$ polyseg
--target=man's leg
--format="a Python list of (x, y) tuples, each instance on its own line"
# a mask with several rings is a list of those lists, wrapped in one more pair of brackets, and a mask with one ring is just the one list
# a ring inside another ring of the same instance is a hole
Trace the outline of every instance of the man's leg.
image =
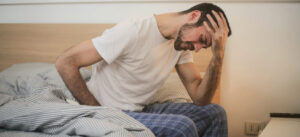
[(156, 137), (198, 137), (197, 129), (195, 124), (191, 119), (187, 117), (182, 115), (166, 114), (157, 114), (138, 112), (126, 112), (125, 110), (125, 113), (137, 120), (143, 124), (147, 127), (154, 133)]
[(190, 103), (167, 103), (165, 104), (156, 104), (149, 106), (147, 106), (144, 110), (144, 112), (150, 113), (161, 114), (172, 114), (183, 115), (188, 117), (194, 121), (197, 127), (198, 132), (199, 136), (204, 137), (228, 137), (227, 120), (226, 113), (224, 109), (220, 106), (216, 104), (211, 104), (203, 106), (198, 106), (194, 104)]

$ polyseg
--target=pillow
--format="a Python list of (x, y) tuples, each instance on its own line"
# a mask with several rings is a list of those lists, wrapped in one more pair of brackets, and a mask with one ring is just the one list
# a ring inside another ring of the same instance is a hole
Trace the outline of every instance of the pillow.
[[(167, 79), (160, 89), (159, 89), (150, 102), (150, 104), (159, 103), (169, 103), (167, 102), (178, 103), (183, 102), (187, 103), (187, 102), (191, 103), (193, 102), (184, 86), (179, 77), (177, 73), (178, 72), (171, 72)], [(202, 77), (205, 74), (201, 72)]]
[[(38, 62), (29, 62), (31, 63), (15, 64), (1, 72), (0, 73), (0, 93), (10, 93), (10, 95), (14, 95), (14, 93), (20, 90), (17, 86), (12, 86), (15, 85), (21, 85), (25, 83), (18, 83), (20, 78), (24, 78), (28, 77), (39, 76), (36, 78), (41, 78), (41, 82), (47, 82), (44, 84), (50, 84), (54, 86), (60, 87), (67, 91), (68, 90), (59, 74), (58, 73), (54, 64)], [(91, 72), (87, 69), (83, 68), (79, 70), (82, 76), (85, 81), (89, 80), (91, 76)], [(71, 98), (71, 95), (69, 92), (65, 92), (68, 93)]]
[[(1, 77), (3, 75), (9, 75), (9, 77), (13, 77), (13, 78), (17, 77), (21, 75), (42, 75), (43, 77), (47, 77), (47, 79), (56, 80), (63, 82), (56, 69), (55, 65), (50, 63), (38, 62), (30, 62), (28, 63), (14, 64), (8, 68), (4, 70), (0, 73)], [(82, 76), (85, 81), (89, 80), (91, 76), (91, 71), (87, 69), (81, 67), (80, 72)]]

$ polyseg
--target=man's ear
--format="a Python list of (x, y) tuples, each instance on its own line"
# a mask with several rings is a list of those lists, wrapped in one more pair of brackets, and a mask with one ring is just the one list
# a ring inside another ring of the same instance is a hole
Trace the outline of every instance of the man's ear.
[(194, 23), (198, 22), (199, 18), (200, 20), (201, 15), (201, 11), (197, 10), (195, 10), (189, 13), (189, 20), (188, 18), (189, 23), (195, 24)]

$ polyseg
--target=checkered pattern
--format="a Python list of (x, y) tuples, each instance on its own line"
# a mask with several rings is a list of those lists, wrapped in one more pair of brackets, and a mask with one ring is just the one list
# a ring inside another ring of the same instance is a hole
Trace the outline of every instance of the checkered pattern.
[[(65, 137), (74, 136), (79, 137), (83, 136), (90, 137), (154, 137), (153, 133), (141, 123), (117, 109), (100, 106), (75, 105), (69, 104), (64, 100), (73, 100), (75, 101), (70, 92), (64, 86), (63, 81), (59, 78), (56, 70), (54, 66), (46, 66), (38, 64), (34, 65), (30, 64), (25, 64), (21, 65), (16, 65), (0, 73), (0, 137)], [(40, 68), (38, 69), (30, 69), (33, 68)]]
[(216, 104), (211, 104), (204, 106), (198, 106), (191, 103), (167, 103), (165, 104), (155, 104), (150, 106), (146, 106), (143, 112), (125, 112), (129, 115), (139, 121), (147, 127), (152, 130), (153, 133), (158, 137), (227, 137), (228, 135), (227, 122), (226, 113), (224, 109), (220, 106)]

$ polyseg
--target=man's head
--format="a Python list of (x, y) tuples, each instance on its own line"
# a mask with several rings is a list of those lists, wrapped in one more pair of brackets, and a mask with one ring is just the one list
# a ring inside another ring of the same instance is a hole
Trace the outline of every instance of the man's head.
[(213, 13), (212, 15), (212, 10), (216, 11), (217, 13), (221, 12), (224, 16), (226, 20), (228, 26), (227, 26), (229, 30), (228, 35), (229, 37), (231, 34), (231, 30), (226, 16), (222, 9), (215, 5), (210, 3), (201, 3), (187, 10), (178, 13), (181, 15), (186, 15), (187, 13), (190, 19), (194, 23), (186, 23), (179, 28), (178, 34), (175, 40), (174, 46), (176, 50), (192, 50), (196, 49), (196, 53), (199, 49), (203, 48), (207, 48), (211, 46), (212, 42), (211, 36), (210, 35), (206, 29), (204, 25), (204, 21), (211, 27), (209, 28), (213, 28), (212, 25), (206, 15), (209, 14), (217, 24), (218, 26), (218, 23), (216, 18)]

